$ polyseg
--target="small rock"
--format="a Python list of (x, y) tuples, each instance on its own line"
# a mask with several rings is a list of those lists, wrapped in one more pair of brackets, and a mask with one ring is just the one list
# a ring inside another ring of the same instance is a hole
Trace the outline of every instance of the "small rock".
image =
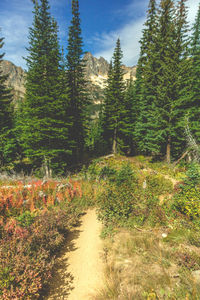
[(162, 233), (162, 238), (166, 238), (168, 236), (167, 233)]
[(147, 188), (147, 184), (146, 179), (143, 183), (143, 189), (146, 189)]

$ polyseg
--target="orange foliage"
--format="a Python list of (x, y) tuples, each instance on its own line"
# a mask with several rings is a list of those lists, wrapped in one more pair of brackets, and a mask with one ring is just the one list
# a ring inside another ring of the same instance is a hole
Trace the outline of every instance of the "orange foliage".
[[(7, 214), (12, 215), (12, 211), (13, 209), (19, 213), (25, 210), (33, 211), (36, 209), (47, 208), (48, 206), (52, 206), (56, 204), (56, 199), (58, 203), (60, 203), (65, 201), (70, 202), (75, 197), (82, 197), (82, 190), (80, 182), (76, 181), (72, 181), (71, 178), (66, 186), (60, 182), (54, 181), (53, 180), (44, 182), (40, 180), (30, 182), (30, 183), (25, 185), (21, 182), (17, 182), (11, 186), (6, 186), (0, 187), (0, 216), (6, 216)], [(60, 188), (61, 184), (64, 186)]]

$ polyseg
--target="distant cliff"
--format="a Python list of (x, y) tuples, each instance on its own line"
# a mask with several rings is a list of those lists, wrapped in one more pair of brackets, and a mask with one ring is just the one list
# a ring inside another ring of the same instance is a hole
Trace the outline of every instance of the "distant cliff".
[[(86, 62), (86, 78), (90, 80), (93, 84), (101, 87), (101, 88), (105, 87), (105, 85), (109, 68), (109, 63), (102, 57), (98, 58), (100, 59), (94, 57), (90, 52), (87, 52), (84, 57), (84, 58)], [(131, 75), (134, 81), (136, 74), (136, 67), (128, 67), (124, 65), (121, 67), (123, 68), (124, 76), (124, 80), (129, 80)]]
[[(106, 85), (107, 76), (109, 67), (109, 63), (102, 57), (98, 58), (94, 57), (90, 52), (87, 52), (84, 57), (85, 63), (86, 64), (85, 71), (86, 79), (88, 82), (88, 95), (93, 103), (98, 106), (102, 102), (103, 98), (103, 90)], [(1, 67), (4, 75), (8, 73), (7, 86), (12, 89), (15, 101), (19, 99), (19, 100), (24, 98), (25, 90), (25, 82), (26, 74), (24, 70), (20, 67), (15, 66), (13, 63), (6, 60), (2, 60)], [(124, 74), (124, 80), (129, 80), (131, 75), (134, 80), (135, 79), (136, 71), (136, 67), (126, 67), (124, 64), (123, 68)]]
[(7, 86), (12, 89), (12, 92), (14, 96), (14, 100), (19, 100), (24, 98), (25, 90), (25, 71), (20, 67), (15, 66), (14, 64), (9, 61), (5, 60), (3, 60), (1, 64), (3, 75), (8, 75), (8, 78), (6, 82)]

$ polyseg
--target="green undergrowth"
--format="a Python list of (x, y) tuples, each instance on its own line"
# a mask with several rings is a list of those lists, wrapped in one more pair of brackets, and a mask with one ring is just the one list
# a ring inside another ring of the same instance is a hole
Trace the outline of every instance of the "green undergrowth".
[[(95, 299), (199, 299), (200, 289), (197, 275), (200, 270), (200, 169), (198, 164), (188, 165), (186, 170), (179, 166), (174, 170), (172, 166), (159, 163), (151, 163), (149, 158), (139, 157), (129, 158), (118, 156), (94, 160), (88, 168), (84, 167), (81, 172), (57, 184), (53, 181), (46, 185), (41, 182), (31, 190), (23, 189), (23, 183), (15, 184), (14, 180), (7, 181), (7, 185), (13, 185), (14, 198), (8, 186), (7, 192), (2, 190), (0, 225), (0, 299), (35, 299), (39, 298), (43, 289), (47, 284), (52, 274), (55, 258), (66, 241), (71, 227), (75, 225), (80, 214), (90, 208), (96, 208), (98, 217), (103, 224), (102, 236), (105, 240), (106, 248), (106, 272), (107, 284)], [(5, 185), (3, 179), (0, 187)], [(17, 200), (20, 196), (20, 207)]]
[(89, 167), (87, 175), (90, 182), (94, 182), (102, 188), (96, 199), (98, 216), (104, 225), (102, 236), (107, 244), (106, 249), (106, 285), (95, 299), (191, 299), (200, 299), (200, 224), (199, 220), (200, 208), (200, 178), (199, 165), (195, 164), (188, 165), (186, 170), (179, 166), (175, 168), (159, 163), (150, 163), (149, 159), (137, 158), (126, 159), (122, 157), (98, 160)]

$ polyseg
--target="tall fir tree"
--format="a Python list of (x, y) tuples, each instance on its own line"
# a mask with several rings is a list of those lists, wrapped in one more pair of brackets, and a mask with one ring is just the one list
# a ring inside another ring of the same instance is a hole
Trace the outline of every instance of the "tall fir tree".
[(72, 152), (73, 154), (73, 159), (75, 163), (80, 162), (83, 156), (84, 148), (84, 141), (87, 133), (86, 127), (88, 119), (88, 115), (87, 111), (89, 103), (89, 101), (86, 96), (86, 92), (85, 88), (86, 84), (84, 70), (84, 63), (82, 58), (83, 52), (82, 48), (83, 44), (81, 33), (82, 33), (81, 28), (80, 21), (79, 4), (79, 0), (72, 0), (72, 16), (71, 25), (69, 28), (67, 62), (67, 79), (69, 91), (70, 100), (68, 113), (68, 117), (72, 125), (70, 129), (70, 138), (73, 142)]
[(172, 157), (181, 153), (181, 137), (183, 130), (180, 129), (180, 123), (179, 121), (182, 116), (183, 111), (179, 103), (180, 81), (181, 72), (183, 73), (187, 59), (187, 42), (185, 39), (185, 35), (187, 32), (187, 23), (186, 21), (187, 13), (185, 5), (185, 1), (179, 1), (177, 12), (177, 18), (175, 15), (175, 10), (173, 1), (169, 0), (162, 0), (160, 7), (160, 33), (158, 36), (158, 43), (160, 47), (159, 56), (160, 66), (158, 79), (157, 92), (156, 115), (157, 134), (158, 134), (160, 141), (160, 147), (161, 151), (166, 157), (167, 162), (170, 163)]
[(162, 0), (160, 4), (159, 28), (159, 32), (157, 40), (157, 44), (159, 49), (158, 54), (158, 77), (156, 89), (157, 96), (155, 108), (155, 112), (153, 121), (155, 122), (155, 137), (157, 137), (157, 141), (159, 148), (160, 153), (166, 156), (167, 161), (169, 164), (171, 160), (172, 140), (176, 135), (175, 131), (176, 115), (177, 87), (177, 71), (176, 40), (175, 17), (175, 13), (174, 2), (171, 0)]
[(135, 110), (134, 128), (133, 132), (136, 145), (139, 152), (147, 155), (152, 153), (157, 152), (157, 146), (155, 142), (155, 138), (153, 134), (154, 130), (154, 123), (152, 120), (152, 114), (154, 109), (156, 98), (157, 73), (157, 47), (156, 41), (158, 32), (158, 20), (156, 4), (156, 0), (149, 0), (149, 7), (147, 15), (147, 20), (144, 25), (143, 36), (140, 42), (141, 44), (140, 56), (139, 58), (136, 78), (135, 87), (135, 98), (134, 102), (133, 113)]
[(70, 154), (70, 148), (68, 136), (68, 131), (69, 125), (66, 116), (68, 104), (68, 95), (66, 89), (63, 91), (63, 82), (61, 79), (63, 76), (62, 68), (60, 68), (60, 57), (57, 32), (58, 31), (56, 22), (50, 14), (50, 9), (48, 0), (40, 0), (40, 3), (33, 1), (34, 5), (34, 19), (33, 24), (29, 31), (29, 46), (28, 50), (29, 54), (26, 60), (28, 68), (26, 83), (26, 92), (24, 104), (22, 109), (21, 118), (18, 119), (18, 125), (21, 141), (25, 150), (25, 155), (33, 161), (35, 166), (40, 167), (43, 165), (48, 176), (50, 169), (63, 170), (66, 164), (66, 159)]
[(187, 0), (180, 0), (177, 5), (177, 10), (175, 22), (176, 28), (176, 56), (177, 76), (176, 87), (177, 91), (176, 112), (176, 117), (175, 130), (176, 134), (172, 140), (172, 156), (177, 157), (186, 149), (185, 128), (185, 118), (188, 113), (188, 109), (185, 99), (188, 99), (188, 95), (190, 90), (189, 85), (190, 87), (191, 67), (191, 61), (189, 58), (189, 37), (188, 33), (189, 31), (189, 27), (187, 21), (187, 8), (186, 6)]
[(105, 138), (108, 142), (109, 146), (109, 150), (111, 150), (115, 154), (121, 149), (125, 146), (125, 135), (129, 133), (127, 133), (127, 129), (126, 122), (127, 114), (125, 102), (125, 85), (123, 80), (122, 59), (123, 54), (121, 48), (120, 41), (118, 38), (116, 45), (113, 56), (113, 66), (111, 63), (108, 77), (107, 86), (105, 93), (105, 99), (103, 117), (103, 127)]
[(200, 91), (200, 5), (199, 3), (199, 7), (194, 25), (192, 31), (191, 45), (190, 52), (190, 60), (191, 64), (190, 73), (190, 77), (188, 81), (189, 83), (187, 87), (189, 94), (187, 92), (187, 99), (185, 96), (185, 104), (188, 109), (189, 126), (190, 126), (191, 131), (194, 135), (194, 136), (198, 143), (200, 142), (200, 97), (199, 99)]
[[(1, 64), (4, 56), (4, 53), (0, 53), (0, 167), (4, 166), (7, 161), (9, 154), (9, 144), (10, 146), (9, 139), (11, 138), (10, 133), (11, 130), (13, 125), (13, 112), (12, 97), (11, 90), (6, 87), (6, 81), (8, 76), (7, 75), (3, 75), (3, 72), (1, 68)], [(4, 38), (0, 38), (0, 50), (1, 50), (4, 44)]]
[(177, 16), (175, 16), (175, 9), (173, 0), (161, 0), (157, 18), (154, 10), (154, 25), (150, 26), (151, 30), (151, 40), (148, 45), (147, 52), (147, 57), (142, 76), (141, 101), (139, 117), (136, 124), (135, 133), (139, 148), (144, 154), (159, 154), (166, 157), (167, 161), (170, 162), (172, 154), (175, 156), (180, 149), (182, 140), (179, 135), (183, 132), (180, 125), (179, 119), (182, 115), (182, 110), (179, 99), (180, 83), (180, 77), (186, 65), (187, 55), (187, 43), (185, 36), (187, 30), (185, 1), (180, 1), (177, 10)]
[(106, 151), (110, 152), (110, 151), (112, 147), (112, 142), (113, 134), (111, 128), (112, 123), (111, 119), (112, 115), (112, 106), (115, 100), (113, 96), (112, 90), (113, 84), (113, 64), (111, 59), (109, 66), (108, 72), (107, 85), (104, 92), (105, 96), (105, 98), (102, 109), (102, 128), (103, 140), (105, 141), (105, 145)]

